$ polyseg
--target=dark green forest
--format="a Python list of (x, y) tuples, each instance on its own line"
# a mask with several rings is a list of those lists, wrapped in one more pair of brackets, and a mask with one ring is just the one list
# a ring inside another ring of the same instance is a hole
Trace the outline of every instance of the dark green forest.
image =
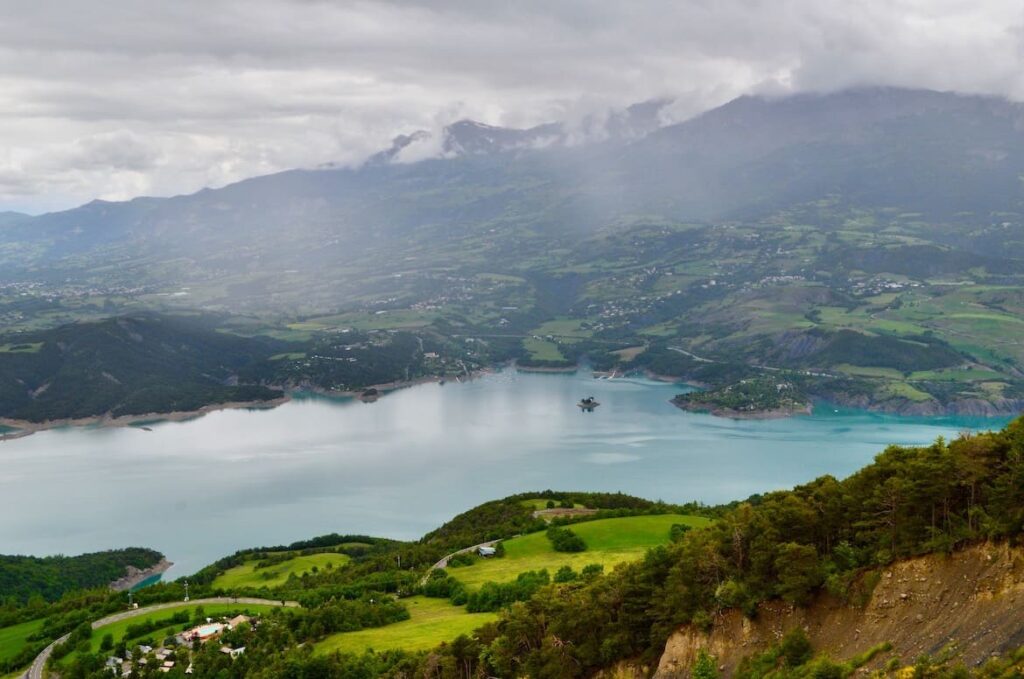
[(159, 562), (164, 556), (152, 549), (138, 548), (127, 548), (72, 556), (35, 557), (31, 556), (0, 555), (0, 591), (3, 599), (24, 603), (34, 596), (47, 601), (55, 601), (68, 592), (105, 586), (124, 575), (128, 565), (144, 569)]
[(241, 369), (286, 348), (283, 343), (266, 338), (245, 338), (216, 331), (206, 320), (193, 318), (143, 314), (94, 322), (75, 323), (44, 331), (7, 336), (8, 347), (29, 346), (32, 350), (0, 352), (0, 416), (37, 422), (108, 415), (117, 416), (190, 411), (212, 404), (239, 401), (265, 401), (281, 397), (283, 392), (257, 384), (238, 384), (231, 379)]

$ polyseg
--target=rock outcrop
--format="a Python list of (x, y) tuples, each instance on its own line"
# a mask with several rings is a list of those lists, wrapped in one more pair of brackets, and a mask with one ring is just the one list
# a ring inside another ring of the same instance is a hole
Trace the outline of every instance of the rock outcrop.
[(762, 605), (755, 619), (748, 619), (736, 610), (726, 610), (715, 616), (710, 633), (686, 625), (670, 637), (654, 677), (662, 679), (686, 678), (701, 648), (707, 650), (721, 667), (723, 676), (732, 676), (742, 658), (767, 649), (794, 627), (803, 627), (816, 650), (843, 661), (888, 641), (894, 649), (875, 663), (897, 656), (909, 665), (920, 654), (934, 654), (954, 644), (961, 660), (969, 666), (980, 664), (991, 656), (1024, 645), (1024, 549), (983, 543), (948, 555), (930, 555), (901, 561), (883, 569), (864, 606), (846, 603), (824, 593), (804, 609), (776, 601)]

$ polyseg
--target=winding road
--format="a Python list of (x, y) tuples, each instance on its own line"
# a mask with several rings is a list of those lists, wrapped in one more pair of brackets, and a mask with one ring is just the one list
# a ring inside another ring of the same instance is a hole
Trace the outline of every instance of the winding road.
[(420, 582), (421, 585), (425, 584), (434, 570), (446, 568), (450, 559), (456, 555), (475, 551), (482, 547), (492, 547), (502, 540), (496, 539), (458, 550), (445, 556), (429, 568), (423, 577)]
[[(96, 629), (115, 622), (140, 616), (166, 609), (181, 607), (186, 602), (176, 601), (125, 611), (102, 618), (91, 623), (92, 628)], [(186, 603), (190, 606), (194, 605), (219, 604), (265, 605), (291, 607), (299, 607), (298, 602), (288, 601), (283, 602), (257, 598), (237, 597), (213, 597), (193, 600)], [(17, 679), (43, 679), (46, 663), (56, 645), (65, 641), (70, 634), (61, 637), (49, 645), (38, 655), (29, 669)]]

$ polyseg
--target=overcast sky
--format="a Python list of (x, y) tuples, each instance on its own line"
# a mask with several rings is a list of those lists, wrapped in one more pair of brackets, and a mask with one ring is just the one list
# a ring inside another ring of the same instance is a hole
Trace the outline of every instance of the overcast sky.
[(35, 212), (71, 206), (97, 197), (113, 200), (188, 192), (286, 168), (357, 162), (388, 144), (394, 135), (470, 117), (487, 123), (521, 126), (556, 119), (575, 119), (591, 112), (667, 95), (678, 99), (671, 113), (681, 119), (745, 93), (829, 90), (855, 85), (897, 85), (998, 94), (1024, 101), (1024, 4), (1018, 0), (620, 0), (615, 2), (564, 0), (439, 0), (431, 2), (319, 2), (315, 0), (196, 0), (150, 1), (12, 0), (0, 8), (0, 208)]

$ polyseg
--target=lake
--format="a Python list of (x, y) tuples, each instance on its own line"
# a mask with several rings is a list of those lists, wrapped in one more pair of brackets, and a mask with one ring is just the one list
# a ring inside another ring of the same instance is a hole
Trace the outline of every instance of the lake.
[[(465, 383), (425, 384), (394, 392), (373, 403), (307, 396), (272, 410), (224, 410), (191, 421), (152, 423), (152, 429), (90, 427), (62, 428), (0, 443), (0, 553), (70, 554), (124, 546), (145, 546), (160, 550), (176, 563), (169, 577), (185, 575), (240, 548), (280, 544), (336, 531), (414, 540), (456, 514), (482, 502), (519, 492), (545, 489), (621, 491), (653, 499), (718, 503), (790, 486), (827, 473), (842, 477), (862, 466), (889, 443), (920, 444), (970, 428), (1001, 428), (1009, 419), (907, 418), (821, 408), (815, 416), (765, 421), (736, 421), (680, 411), (668, 402), (682, 387), (639, 379), (594, 380), (588, 374), (534, 374), (505, 370)], [(593, 413), (582, 413), (575, 402), (591, 394), (603, 404)]]

